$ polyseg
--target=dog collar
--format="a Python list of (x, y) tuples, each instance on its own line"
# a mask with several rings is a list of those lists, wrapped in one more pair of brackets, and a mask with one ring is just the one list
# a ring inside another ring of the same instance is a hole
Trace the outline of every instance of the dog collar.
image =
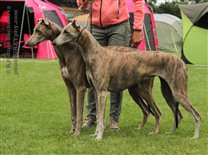
[(86, 28), (85, 26), (80, 32), (77, 39), (76, 40), (77, 43), (82, 33)]

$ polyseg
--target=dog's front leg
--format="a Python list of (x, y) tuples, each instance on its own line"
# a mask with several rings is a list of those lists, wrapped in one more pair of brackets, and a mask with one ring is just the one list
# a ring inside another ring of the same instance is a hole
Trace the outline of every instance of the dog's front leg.
[(68, 83), (65, 82), (67, 86), (67, 89), (70, 101), (71, 118), (71, 127), (70, 134), (73, 134), (75, 132), (76, 122), (76, 91), (72, 85)]
[(104, 129), (104, 124), (105, 112), (106, 100), (107, 90), (102, 90), (104, 91), (98, 91), (97, 94), (97, 126), (96, 130), (97, 134), (96, 138), (97, 140), (101, 140), (103, 135)]
[(82, 118), (83, 114), (84, 100), (84, 99), (86, 88), (84, 87), (80, 87), (75, 90), (77, 90), (76, 101), (76, 108), (77, 106), (76, 111), (77, 109), (76, 118), (76, 127), (74, 135), (80, 135), (80, 132), (83, 120), (83, 116)]

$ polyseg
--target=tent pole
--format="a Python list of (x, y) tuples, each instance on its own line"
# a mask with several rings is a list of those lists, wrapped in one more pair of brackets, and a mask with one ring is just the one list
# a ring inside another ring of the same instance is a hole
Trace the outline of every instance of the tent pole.
[[(27, 20), (29, 32), (30, 36), (31, 35), (31, 31), (30, 22), (28, 11), (29, 10), (26, 10), (27, 16)], [(34, 60), (34, 54), (33, 47), (29, 47), (31, 48), (32, 57)]]
[(19, 43), (18, 47), (17, 58), (19, 58), (20, 47), (20, 43), (22, 36), (23, 26), (24, 22), (25, 10), (25, 4), (24, 2), (23, 12), (21, 24), (21, 28), (20, 32)]
[(174, 42), (174, 46), (176, 53), (180, 53), (179, 52), (176, 46), (174, 37), (172, 32), (171, 31), (171, 36)]
[(144, 33), (146, 37), (148, 46), (150, 51), (152, 51), (149, 40), (146, 28), (145, 24), (143, 25), (144, 27)]

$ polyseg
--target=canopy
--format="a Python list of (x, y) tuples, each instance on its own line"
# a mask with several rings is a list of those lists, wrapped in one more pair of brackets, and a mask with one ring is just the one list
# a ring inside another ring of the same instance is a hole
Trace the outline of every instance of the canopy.
[(172, 52), (181, 52), (182, 48), (182, 23), (181, 19), (175, 16), (168, 14), (154, 14), (154, 16), (156, 24), (156, 32), (158, 39), (158, 49), (163, 51)]
[(208, 65), (208, 3), (202, 3), (198, 4), (184, 5), (180, 6), (182, 18), (183, 26), (183, 47), (182, 58), (186, 61), (194, 64), (207, 65)]

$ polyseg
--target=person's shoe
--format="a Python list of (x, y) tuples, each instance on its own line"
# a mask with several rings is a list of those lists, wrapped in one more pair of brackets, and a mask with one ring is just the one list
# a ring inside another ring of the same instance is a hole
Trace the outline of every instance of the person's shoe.
[(88, 127), (95, 124), (95, 121), (94, 120), (90, 118), (86, 118), (83, 123), (82, 128)]
[(111, 120), (110, 121), (110, 129), (113, 131), (119, 131), (120, 127), (119, 129), (118, 122)]

